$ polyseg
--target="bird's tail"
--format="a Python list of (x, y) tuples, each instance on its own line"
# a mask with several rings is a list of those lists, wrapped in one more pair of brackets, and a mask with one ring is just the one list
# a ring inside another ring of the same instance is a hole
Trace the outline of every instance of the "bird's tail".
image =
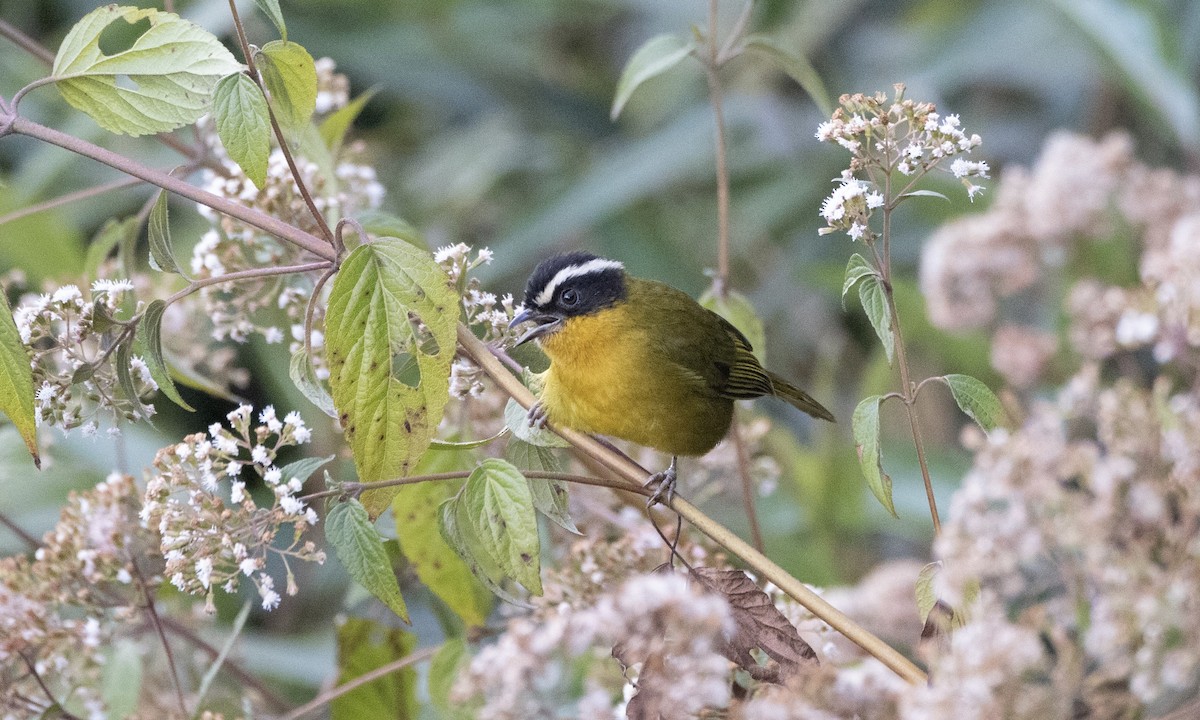
[(801, 389), (789, 383), (774, 373), (768, 373), (777, 397), (783, 399), (798, 409), (814, 417), (832, 422), (836, 422), (832, 413)]

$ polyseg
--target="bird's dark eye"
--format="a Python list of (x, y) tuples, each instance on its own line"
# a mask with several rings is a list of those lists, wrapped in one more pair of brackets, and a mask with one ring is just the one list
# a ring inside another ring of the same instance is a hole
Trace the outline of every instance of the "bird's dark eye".
[(561, 303), (565, 306), (573, 306), (577, 304), (579, 300), (579, 294), (574, 288), (567, 288), (562, 293), (560, 297)]

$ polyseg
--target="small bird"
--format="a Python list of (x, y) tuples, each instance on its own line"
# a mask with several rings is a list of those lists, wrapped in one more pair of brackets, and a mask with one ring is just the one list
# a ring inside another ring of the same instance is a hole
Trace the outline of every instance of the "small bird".
[(529, 321), (535, 324), (516, 340), (516, 346), (535, 339), (551, 361), (539, 402), (529, 411), (530, 424), (550, 423), (583, 432), (627, 440), (672, 455), (670, 467), (649, 480), (659, 488), (650, 503), (673, 492), (678, 455), (705, 455), (726, 435), (732, 421), (734, 401), (769, 395), (781, 398), (811, 416), (833, 422), (833, 415), (809, 395), (760, 365), (747, 338), (724, 318), (700, 305), (686, 293), (660, 282), (629, 276), (620, 262), (580, 251), (547, 258), (536, 267), (526, 286), (522, 311), (510, 322), (510, 328)]

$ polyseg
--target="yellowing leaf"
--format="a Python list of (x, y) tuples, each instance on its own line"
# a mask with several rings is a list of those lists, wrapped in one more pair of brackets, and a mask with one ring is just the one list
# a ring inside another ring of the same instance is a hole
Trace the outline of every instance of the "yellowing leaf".
[[(326, 320), (326, 349), (331, 393), (362, 481), (371, 482), (408, 475), (430, 444), (449, 398), (448, 383), (451, 362), (455, 353), (458, 297), (450, 280), (427, 252), (392, 237), (355, 248), (343, 263), (331, 289)], [(389, 506), (395, 487), (365, 492), (362, 500), (373, 518)]]
[(318, 87), (318, 81), (314, 60), (303, 46), (295, 42), (273, 41), (263, 46), (256, 58), (261, 77), (270, 95), (271, 104), (282, 127), (293, 135), (300, 133), (309, 122), (315, 110)]
[[(369, 619), (349, 617), (337, 628), (338, 684), (342, 685), (388, 664), (410, 655), (417, 646), (417, 636), (400, 628), (391, 628)], [(410, 666), (397, 672), (389, 673), (335, 697), (330, 704), (330, 720), (416, 720), (419, 710), (416, 696), (417, 674), (414, 667)]]
[(5, 293), (0, 288), (0, 377), (0, 410), (11, 420), (29, 449), (35, 463), (40, 469), (40, 459), (37, 446), (33, 380), (28, 350), (22, 341), (11, 312)]
[[(64, 38), (53, 64), (52, 75), (60, 92), (68, 103), (87, 114), (107, 130), (120, 134), (137, 135), (168, 131), (192, 123), (208, 110), (212, 92), (219, 79), (242, 68), (216, 37), (202, 28), (171, 13), (113, 4), (99, 8), (82, 18)], [(107, 54), (101, 46), (102, 35), (114, 23), (148, 27), (135, 38), (129, 46)]]

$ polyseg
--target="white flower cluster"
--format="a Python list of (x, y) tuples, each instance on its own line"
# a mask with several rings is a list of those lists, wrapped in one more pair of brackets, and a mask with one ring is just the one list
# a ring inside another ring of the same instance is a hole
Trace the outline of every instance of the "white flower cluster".
[(847, 232), (853, 240), (874, 241), (869, 223), (871, 211), (884, 206), (888, 200), (881, 192), (885, 177), (898, 198), (921, 177), (954, 157), (947, 171), (963, 182), (971, 199), (984, 189), (972, 180), (989, 177), (990, 168), (986, 162), (968, 160), (963, 156), (981, 144), (978, 134), (966, 135), (957, 115), (939, 116), (933, 104), (903, 99), (903, 85), (897, 85), (895, 100), (889, 103), (886, 95), (843, 95), (832, 118), (818, 126), (816, 136), (820, 141), (838, 144), (852, 154), (851, 165), (838, 181), (841, 185), (823, 202), (821, 214), (827, 225), (820, 233)]
[[(142, 523), (158, 532), (166, 564), (164, 575), (182, 592), (205, 595), (211, 608), (215, 586), (234, 593), (244, 576), (256, 586), (264, 609), (271, 610), (281, 601), (273, 578), (267, 571), (268, 558), (273, 555), (284, 562), (288, 595), (298, 592), (289, 563), (290, 559), (322, 563), (326, 556), (310, 541), (301, 542), (305, 530), (319, 521), (316, 512), (297, 496), (302, 490), (303, 478), (288, 477), (273, 463), (281, 448), (307, 443), (312, 433), (295, 411), (280, 420), (270, 405), (257, 416), (259, 424), (251, 427), (252, 409), (244, 404), (228, 415), (231, 430), (214, 423), (207, 434), (189, 435), (180, 444), (160, 450), (154, 462), (155, 475), (148, 480), (141, 515)], [(260, 506), (242, 478), (244, 468), (260, 477), (271, 502)], [(275, 540), (284, 524), (293, 528), (290, 545), (276, 545)], [(222, 486), (228, 482), (228, 506)]]
[[(695, 717), (705, 711), (725, 707), (730, 701), (730, 663), (718, 650), (735, 628), (731, 613), (724, 598), (697, 592), (682, 575), (654, 573), (632, 578), (588, 607), (567, 610), (535, 620), (524, 618), (513, 620), (497, 642), (479, 651), (453, 688), (452, 699), (461, 702), (483, 701), (476, 716), (507, 720), (561, 716), (564, 698), (576, 697), (576, 717), (625, 717), (625, 706), (638, 691), (654, 695), (657, 703), (672, 710), (671, 718)], [(630, 664), (625, 672), (635, 680), (626, 680), (609, 656), (614, 645)]]
[[(515, 314), (514, 298), (510, 293), (498, 298), (495, 294), (482, 290), (481, 282), (470, 274), (475, 269), (491, 262), (494, 254), (487, 248), (483, 248), (472, 254), (472, 247), (459, 243), (439, 248), (434, 254), (434, 258), (455, 284), (460, 294), (464, 319), (467, 324), (482, 330), (482, 337), (487, 342), (501, 343), (511, 335), (508, 326)], [(478, 397), (483, 394), (482, 371), (466, 359), (457, 358), (451, 368), (450, 393), (455, 398)]]
[(38, 425), (58, 426), (66, 433), (79, 427), (85, 436), (95, 437), (103, 423), (109, 425), (109, 434), (119, 434), (117, 425), (120, 420), (133, 420), (153, 414), (155, 408), (144, 404), (143, 399), (158, 389), (144, 360), (135, 354), (129, 361), (136, 398), (127, 397), (120, 384), (114, 343), (118, 340), (132, 342), (126, 321), (117, 318), (134, 287), (130, 281), (101, 279), (94, 281), (87, 296), (77, 285), (64, 285), (51, 293), (27, 297), (12, 313), (21, 341), (30, 349), (35, 388), (35, 419)]

